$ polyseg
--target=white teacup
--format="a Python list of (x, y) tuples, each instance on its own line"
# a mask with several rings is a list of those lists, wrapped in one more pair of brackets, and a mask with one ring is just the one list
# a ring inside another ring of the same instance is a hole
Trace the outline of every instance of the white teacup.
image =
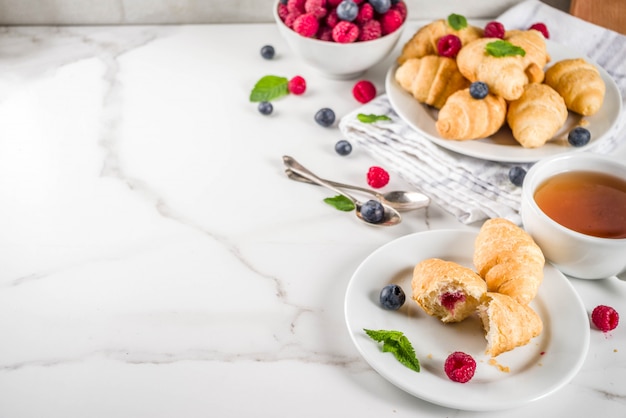
[(608, 174), (626, 181), (626, 164), (609, 157), (591, 153), (575, 152), (541, 160), (531, 167), (525, 177), (523, 184), (521, 214), (525, 230), (530, 234), (542, 250), (547, 260), (568, 276), (585, 279), (601, 279), (616, 275), (626, 270), (626, 238), (602, 238), (577, 232), (556, 222), (542, 211), (535, 200), (535, 193), (538, 187), (556, 174), (573, 171), (590, 171)]

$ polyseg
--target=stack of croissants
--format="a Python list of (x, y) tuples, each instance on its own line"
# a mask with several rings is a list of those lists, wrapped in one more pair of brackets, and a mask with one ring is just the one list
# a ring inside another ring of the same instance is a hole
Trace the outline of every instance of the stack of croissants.
[(480, 318), (487, 342), (486, 353), (493, 357), (527, 344), (543, 331), (543, 323), (540, 317), (529, 305), (536, 295), (543, 279), (545, 259), (543, 253), (528, 233), (514, 223), (503, 218), (494, 218), (485, 222), (476, 237), (473, 256), (473, 262), (475, 270), (452, 261), (436, 258), (428, 258), (421, 261), (414, 267), (412, 282), (412, 299), (428, 314), (446, 323), (461, 322), (475, 313)]
[[(489, 137), (507, 123), (516, 141), (526, 148), (539, 148), (552, 138), (564, 126), (568, 116), (568, 110), (583, 116), (590, 116), (597, 112), (602, 105), (605, 93), (605, 84), (597, 68), (582, 58), (563, 59), (546, 68), (550, 60), (545, 40), (541, 32), (533, 29), (506, 31), (503, 40), (523, 49), (524, 55), (494, 56), (486, 53), (486, 45), (500, 38), (483, 38), (483, 29), (471, 25), (455, 30), (442, 18), (420, 28), (404, 46), (397, 60), (398, 67), (395, 73), (396, 82), (418, 101), (438, 109), (436, 128), (442, 138), (454, 140), (470, 140)], [(459, 38), (462, 46), (456, 57), (452, 58), (438, 55), (437, 42), (441, 37), (452, 34)], [(469, 85), (479, 80), (488, 86), (489, 94), (483, 99), (475, 99), (470, 95)]]

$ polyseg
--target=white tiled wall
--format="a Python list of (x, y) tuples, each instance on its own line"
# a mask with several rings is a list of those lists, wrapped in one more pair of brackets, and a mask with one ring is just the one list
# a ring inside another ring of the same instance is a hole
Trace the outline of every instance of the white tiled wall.
[[(0, 0), (0, 25), (23, 24), (27, 25), (58, 24), (97, 24), (210, 23), (251, 22), (272, 22), (272, 5), (277, 0)], [(406, 0), (411, 18), (439, 18), (453, 12), (476, 18), (489, 18), (497, 15), (520, 0)], [(570, 0), (542, 0), (546, 3), (563, 10), (568, 10)]]

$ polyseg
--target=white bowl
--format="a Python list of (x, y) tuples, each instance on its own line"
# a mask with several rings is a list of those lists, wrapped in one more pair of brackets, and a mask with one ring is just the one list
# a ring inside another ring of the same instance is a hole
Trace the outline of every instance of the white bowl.
[(279, 31), (295, 54), (299, 56), (305, 63), (314, 68), (327, 77), (335, 79), (355, 79), (368, 69), (385, 59), (394, 48), (398, 41), (404, 28), (406, 21), (395, 31), (375, 40), (345, 44), (304, 37), (285, 25), (278, 15), (278, 0), (273, 5), (273, 12)]
[(542, 250), (547, 260), (568, 276), (584, 279), (601, 279), (617, 275), (626, 269), (626, 238), (602, 238), (579, 233), (563, 226), (546, 215), (539, 207), (534, 198), (536, 188), (549, 178), (560, 173), (572, 171), (593, 171), (612, 175), (626, 180), (626, 165), (608, 156), (579, 152), (543, 159), (532, 166), (526, 175), (523, 184), (521, 214), (525, 230), (530, 234)]

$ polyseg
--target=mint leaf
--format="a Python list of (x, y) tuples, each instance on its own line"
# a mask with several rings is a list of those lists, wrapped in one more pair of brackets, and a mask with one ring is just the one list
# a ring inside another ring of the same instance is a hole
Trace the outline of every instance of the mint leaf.
[(462, 29), (467, 27), (468, 25), (467, 21), (465, 17), (461, 15), (452, 13), (454, 14), (449, 14), (447, 21), (448, 23), (453, 29), (458, 30)]
[(255, 85), (251, 92), (249, 100), (252, 102), (270, 101), (288, 94), (288, 78), (272, 75), (268, 75), (261, 78)]
[(387, 121), (392, 119), (385, 115), (365, 114), (360, 113), (356, 116), (358, 120), (364, 123), (373, 123), (379, 121)]
[(392, 353), (398, 361), (410, 369), (420, 373), (420, 363), (416, 356), (411, 343), (402, 332), (393, 330), (374, 330), (364, 329), (367, 335), (375, 341), (383, 343), (382, 351)]
[(502, 40), (498, 40), (488, 43), (485, 47), (485, 49), (488, 54), (495, 57), (500, 57), (520, 55), (523, 57), (526, 53), (524, 49), (511, 43), (507, 41)]
[(354, 210), (355, 206), (353, 202), (345, 196), (341, 195), (338, 195), (331, 198), (324, 199), (324, 202), (334, 207), (339, 210), (348, 212)]

